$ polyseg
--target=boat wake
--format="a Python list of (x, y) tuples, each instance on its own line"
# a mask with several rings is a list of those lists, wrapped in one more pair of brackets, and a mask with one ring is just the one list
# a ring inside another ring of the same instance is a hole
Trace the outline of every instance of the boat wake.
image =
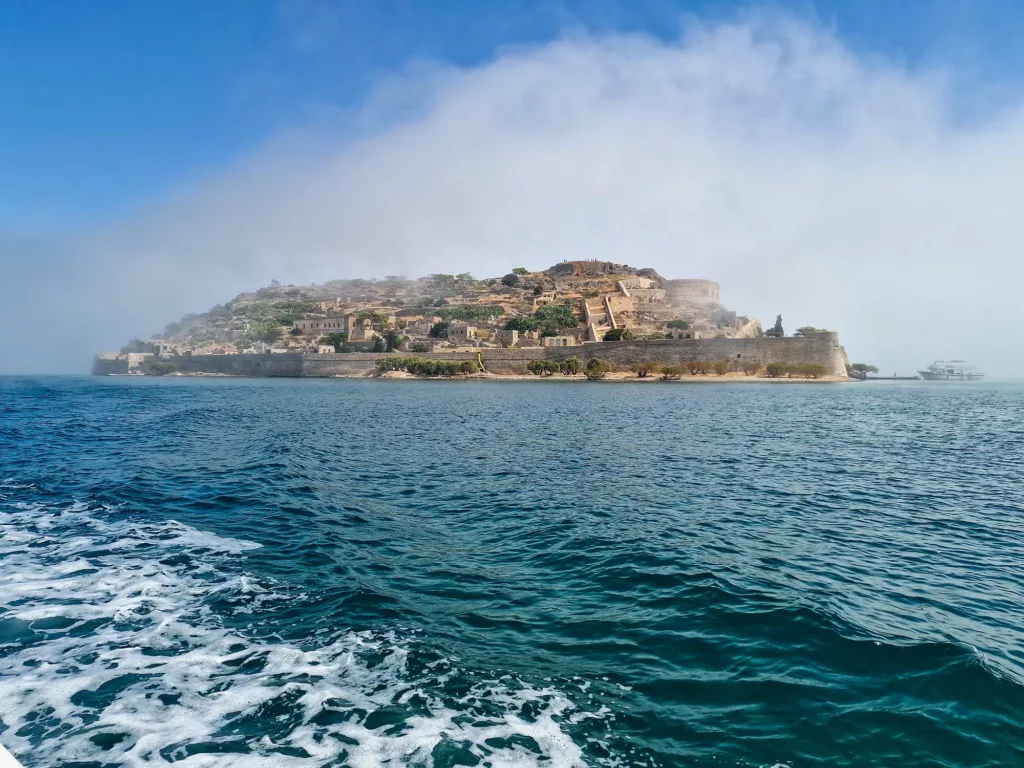
[[(259, 635), (258, 610), (288, 597), (269, 583), (245, 574), (242, 567), (259, 545), (208, 534), (175, 522), (150, 522), (80, 503), (59, 507), (0, 499), (0, 607), (0, 717), (4, 744), (26, 764), (92, 763), (134, 765), (177, 763), (183, 766), (418, 765), (560, 766), (638, 764), (613, 737), (614, 713), (587, 697), (587, 683), (540, 687), (510, 675), (470, 676), (449, 659), (419, 649), (416, 633), (339, 631), (335, 636), (315, 638), (306, 648)], [(0, 493), (16, 491), (9, 483)]]

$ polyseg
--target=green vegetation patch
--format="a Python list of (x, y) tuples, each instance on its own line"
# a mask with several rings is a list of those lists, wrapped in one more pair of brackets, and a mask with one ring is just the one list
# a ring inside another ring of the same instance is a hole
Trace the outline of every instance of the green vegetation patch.
[(503, 315), (505, 311), (503, 307), (495, 305), (486, 305), (474, 306), (456, 306), (444, 307), (438, 310), (437, 315), (447, 321), (459, 321), (463, 322), (484, 321), (494, 317)]
[(415, 357), (396, 357), (383, 358), (377, 362), (377, 370), (381, 372), (394, 371), (404, 371), (415, 375), (433, 377), (443, 376), (447, 377), (472, 374), (478, 372), (479, 368), (476, 362), (471, 360), (461, 361), (437, 360)]

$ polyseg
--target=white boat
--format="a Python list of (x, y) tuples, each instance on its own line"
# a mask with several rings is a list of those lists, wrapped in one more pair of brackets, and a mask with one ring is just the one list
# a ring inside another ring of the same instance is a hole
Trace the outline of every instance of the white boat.
[(973, 381), (982, 379), (984, 374), (979, 372), (962, 360), (951, 360), (949, 361), (935, 361), (924, 370), (918, 371), (919, 375), (925, 380)]

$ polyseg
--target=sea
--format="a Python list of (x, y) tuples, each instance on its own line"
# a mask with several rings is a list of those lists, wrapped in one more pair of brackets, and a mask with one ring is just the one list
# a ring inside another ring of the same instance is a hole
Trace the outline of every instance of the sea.
[(888, 767), (913, 768), (1024, 766), (1024, 384), (879, 382), (843, 384), (665, 383), (6, 377), (0, 380), (0, 741), (24, 766), (109, 767), (526, 766)]

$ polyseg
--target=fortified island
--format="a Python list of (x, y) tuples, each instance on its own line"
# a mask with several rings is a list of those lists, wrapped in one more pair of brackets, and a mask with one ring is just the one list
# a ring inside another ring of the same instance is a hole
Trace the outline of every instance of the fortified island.
[(759, 321), (726, 309), (721, 303), (719, 283), (703, 279), (665, 279), (654, 271), (601, 261), (566, 261), (538, 273), (519, 267), (500, 278), (478, 279), (469, 274), (435, 274), (415, 280), (393, 275), (379, 280), (336, 280), (317, 285), (272, 285), (237, 297), (202, 314), (185, 316), (152, 338), (134, 339), (118, 352), (97, 355), (92, 369), (95, 375), (217, 375), (297, 377), (396, 375), (586, 375), (592, 379), (627, 371), (644, 378), (657, 371), (664, 379), (703, 375), (781, 377), (846, 377), (850, 364), (835, 332), (806, 327), (786, 337), (780, 318), (766, 331)]

